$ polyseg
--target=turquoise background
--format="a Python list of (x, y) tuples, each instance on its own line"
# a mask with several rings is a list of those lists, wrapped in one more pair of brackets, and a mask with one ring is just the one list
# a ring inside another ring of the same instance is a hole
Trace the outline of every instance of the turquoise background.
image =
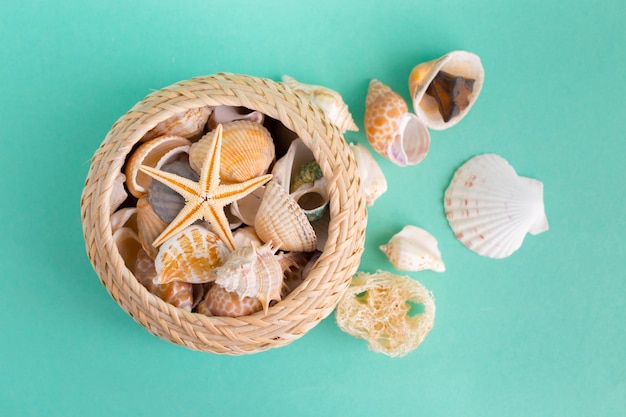
[[(263, 416), (626, 416), (625, 210), (626, 50), (625, 2), (618, 0), (564, 2), (553, 0), (507, 2), (494, 0), (254, 2), (164, 1), (53, 2), (24, 0), (0, 5), (0, 125), (2, 184), (0, 250), (0, 414), (4, 416), (164, 416), (168, 415)], [(379, 78), (408, 100), (407, 77), (413, 66), (459, 48), (481, 56), (486, 74), (483, 92), (465, 120), (447, 131), (433, 132), (430, 153), (421, 165), (401, 169), (376, 156), (389, 181), (389, 191), (371, 208), (361, 271), (394, 270), (377, 247), (407, 223), (423, 227), (437, 238), (448, 271), (407, 273), (433, 291), (437, 305), (436, 325), (421, 346), (404, 358), (394, 359), (368, 351), (366, 343), (339, 331), (332, 315), (290, 346), (244, 357), (228, 357), (190, 351), (152, 336), (122, 311), (101, 285), (86, 256), (80, 223), (79, 198), (92, 155), (115, 120), (151, 91), (197, 75), (228, 71), (279, 79), (282, 73), (341, 92), (362, 132), (345, 134), (348, 141), (367, 143), (363, 131), (364, 98), (370, 78)], [(519, 174), (543, 181), (550, 231), (537, 236), (528, 236), (520, 250), (505, 260), (484, 259), (457, 242), (443, 214), (442, 196), (456, 168), (473, 155), (495, 151), (509, 161)]]

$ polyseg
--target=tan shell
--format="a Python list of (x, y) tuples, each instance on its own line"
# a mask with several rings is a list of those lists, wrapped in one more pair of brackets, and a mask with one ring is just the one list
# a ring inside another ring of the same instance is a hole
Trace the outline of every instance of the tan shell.
[(384, 173), (374, 158), (366, 147), (361, 144), (354, 144), (350, 143), (350, 148), (356, 160), (362, 188), (365, 198), (367, 206), (373, 206), (374, 202), (383, 194), (387, 191), (388, 185)]
[(131, 155), (126, 166), (126, 182), (129, 192), (138, 199), (147, 193), (148, 187), (152, 181), (152, 178), (140, 171), (139, 166), (144, 165), (158, 169), (164, 165), (177, 159), (183, 154), (189, 153), (191, 143), (188, 139), (178, 136), (162, 136), (141, 144)]
[(219, 105), (214, 108), (208, 120), (208, 125), (209, 130), (213, 130), (220, 124), (226, 124), (233, 121), (244, 120), (261, 124), (263, 123), (265, 115), (259, 111), (255, 111), (242, 107), (223, 105)]
[[(260, 124), (243, 120), (245, 121), (236, 121), (223, 125), (222, 134), (222, 144), (220, 158), (220, 179), (227, 183), (239, 183), (257, 177), (266, 173), (275, 156), (274, 145), (269, 131)], [(208, 133), (200, 140), (191, 146), (189, 162), (192, 168), (199, 173), (210, 145), (215, 137), (215, 130)]]
[(136, 263), (137, 255), (141, 249), (141, 245), (136, 232), (128, 227), (122, 227), (113, 233), (112, 237), (123, 260), (127, 268), (132, 271), (134, 268)]
[(152, 245), (156, 239), (165, 229), (167, 225), (155, 212), (149, 202), (148, 196), (142, 196), (137, 202), (137, 225), (138, 237), (145, 252), (153, 259), (157, 256), (158, 249)]
[(265, 186), (261, 186), (243, 198), (235, 201), (230, 206), (230, 210), (233, 215), (241, 220), (245, 224), (249, 226), (254, 226), (255, 218), (263, 198), (265, 190)]
[(408, 106), (402, 97), (378, 80), (374, 79), (370, 82), (366, 99), (366, 106), (364, 118), (365, 133), (368, 140), (374, 150), (398, 166), (416, 165), (426, 157), (430, 146), (430, 134), (424, 125), (416, 115), (408, 112)]
[[(413, 103), (413, 108), (416, 114), (429, 129), (442, 130), (455, 125), (467, 114), (478, 97), (484, 81), (484, 70), (480, 58), (475, 54), (464, 51), (452, 51), (442, 57), (416, 66), (411, 72), (409, 78), (409, 88)], [(440, 71), (444, 71), (454, 76), (461, 76), (465, 78), (474, 80), (473, 89), (468, 98), (468, 104), (458, 115), (445, 122), (434, 98), (426, 94), (427, 89)]]
[(335, 91), (326, 87), (315, 85), (304, 84), (297, 81), (293, 78), (284, 74), (281, 81), (295, 92), (303, 94), (320, 107), (330, 122), (339, 128), (343, 132), (348, 131), (359, 131), (341, 95)]
[(209, 282), (215, 279), (212, 269), (221, 265), (226, 259), (230, 251), (217, 235), (211, 232), (205, 227), (201, 225), (192, 225), (185, 229), (179, 234), (164, 242), (161, 246), (155, 260), (155, 266), (157, 273), (155, 283), (163, 284), (175, 281), (181, 281), (193, 283), (202, 283)]
[(445, 271), (445, 266), (442, 260), (436, 239), (431, 234), (424, 230), (415, 226), (407, 225), (398, 233), (394, 235), (386, 245), (381, 245), (380, 248), (397, 270), (406, 271), (413, 271), (432, 270), (437, 272), (441, 272)]
[(246, 226), (240, 228), (233, 232), (233, 239), (235, 243), (235, 247), (238, 248), (242, 246), (254, 245), (255, 246), (262, 246), (262, 243), (255, 230), (253, 226)]
[(137, 231), (137, 209), (134, 207), (127, 207), (117, 211), (111, 215), (110, 221), (111, 229), (111, 233), (114, 234), (118, 230), (123, 227), (127, 227), (133, 230), (133, 231)]
[(264, 196), (255, 218), (255, 228), (258, 236), (265, 243), (271, 242), (275, 248), (288, 251), (312, 252), (316, 247), (316, 234), (302, 209), (297, 203), (282, 187), (272, 180), (266, 184)]
[(203, 132), (213, 108), (209, 107), (201, 107), (199, 108), (191, 109), (174, 115), (158, 124), (143, 137), (141, 141), (147, 141), (160, 136), (169, 135), (179, 136), (190, 139), (197, 139)]
[(174, 306), (182, 309), (191, 312), (194, 303), (193, 284), (180, 281), (173, 281), (166, 284), (158, 285), (153, 282), (157, 275), (153, 259), (142, 249), (137, 256), (136, 265), (134, 273), (138, 281), (145, 286), (148, 291)]
[(266, 314), (271, 300), (280, 301), (283, 277), (283, 270), (278, 258), (274, 253), (275, 251), (270, 244), (266, 244), (258, 249), (253, 245), (242, 246), (231, 253), (225, 263), (215, 269), (215, 285), (220, 286), (229, 292), (234, 292), (241, 298), (249, 297), (259, 299), (263, 305), (263, 309)]
[[(340, 300), (336, 312), (336, 321), (341, 330), (353, 336), (365, 339), (368, 343), (371, 350), (393, 357), (402, 357), (420, 345), (434, 325), (435, 311), (435, 303), (428, 290), (418, 282), (408, 277), (396, 275), (383, 271), (379, 271), (374, 274), (358, 273), (353, 277), (351, 285)], [(411, 304), (421, 304), (424, 310), (421, 314), (411, 315)]]
[(124, 186), (126, 179), (125, 173), (119, 172), (116, 177), (113, 183), (113, 188), (111, 192), (110, 203), (110, 213), (113, 214), (127, 198), (128, 194)]

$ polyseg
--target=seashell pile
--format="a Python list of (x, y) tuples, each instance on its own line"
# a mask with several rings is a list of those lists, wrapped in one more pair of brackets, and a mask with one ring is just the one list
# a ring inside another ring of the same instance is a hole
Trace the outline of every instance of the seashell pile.
[[(116, 179), (111, 199), (112, 206), (111, 223), (117, 247), (126, 265), (149, 292), (181, 309), (202, 314), (234, 317), (263, 311), (265, 315), (271, 306), (302, 283), (318, 258), (327, 236), (329, 198), (326, 179), (312, 153), (301, 140), (274, 127), (279, 123), (261, 113), (243, 108), (220, 105), (177, 114), (150, 130), (127, 157), (124, 167)], [(342, 102), (330, 109), (343, 128), (353, 128), (347, 108)], [(332, 98), (326, 91), (316, 90), (310, 94)]]

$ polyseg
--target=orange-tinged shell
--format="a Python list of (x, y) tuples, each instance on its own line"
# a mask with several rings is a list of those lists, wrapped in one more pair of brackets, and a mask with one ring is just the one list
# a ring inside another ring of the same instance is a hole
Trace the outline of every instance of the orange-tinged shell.
[(175, 281), (182, 281), (192, 283), (204, 283), (213, 281), (215, 277), (213, 271), (215, 267), (222, 265), (230, 251), (217, 235), (201, 225), (191, 225), (179, 234), (164, 242), (161, 246), (155, 260), (155, 266), (157, 273), (155, 283), (163, 284)]
[(277, 182), (269, 181), (266, 186), (264, 196), (256, 215), (254, 223), (257, 234), (262, 241), (266, 243), (271, 242), (275, 248), (287, 251), (312, 252), (316, 249), (317, 239), (315, 232), (305, 213), (295, 200)]
[(141, 249), (141, 245), (136, 232), (132, 229), (128, 227), (121, 227), (113, 233), (112, 237), (127, 268), (132, 271), (136, 263), (137, 255)]
[[(272, 138), (268, 130), (260, 124), (245, 120), (232, 122), (222, 125), (222, 145), (220, 153), (220, 179), (227, 183), (236, 183), (245, 181), (265, 174), (276, 156)], [(199, 173), (211, 144), (215, 138), (215, 130), (208, 133), (191, 147), (189, 161), (192, 168)]]
[[(446, 129), (458, 123), (469, 111), (478, 97), (484, 81), (484, 70), (480, 58), (475, 54), (465, 51), (453, 51), (437, 59), (417, 65), (411, 72), (409, 78), (409, 89), (413, 103), (413, 108), (416, 114), (428, 128), (438, 130)], [(428, 88), (437, 75), (441, 70), (455, 76), (461, 76), (465, 78), (474, 80), (473, 89), (468, 98), (469, 102), (466, 107), (461, 110), (458, 115), (446, 122), (438, 109), (435, 99), (426, 94)]]
[(199, 108), (191, 109), (174, 115), (158, 124), (142, 138), (142, 141), (147, 141), (154, 138), (165, 135), (171, 135), (180, 136), (185, 138), (192, 139), (199, 137), (203, 132), (213, 108), (209, 107), (201, 107)]
[(153, 282), (157, 275), (153, 259), (142, 249), (137, 256), (135, 271), (134, 272), (137, 279), (148, 291), (174, 306), (185, 310), (191, 312), (194, 300), (193, 288), (192, 284), (180, 281), (173, 281), (166, 284), (158, 285)]
[(188, 153), (191, 143), (188, 139), (178, 136), (162, 136), (141, 144), (131, 155), (126, 166), (126, 182), (129, 192), (134, 196), (139, 198), (147, 193), (148, 187), (153, 179), (139, 170), (140, 165), (145, 165), (154, 168), (159, 169), (164, 165), (177, 159), (183, 154)]
[(430, 146), (430, 136), (428, 131), (421, 121), (413, 114), (408, 112), (408, 106), (401, 96), (379, 81), (374, 79), (370, 83), (366, 100), (366, 108), (364, 118), (366, 137), (373, 148), (381, 155), (399, 166), (416, 165), (424, 159)]
[(231, 253), (225, 263), (215, 269), (215, 284), (230, 292), (234, 292), (241, 298), (250, 297), (259, 299), (263, 305), (263, 309), (266, 313), (271, 300), (281, 300), (281, 292), (283, 281), (283, 268), (270, 243), (258, 248), (252, 245), (242, 246)]
[(214, 108), (208, 120), (207, 126), (210, 130), (214, 130), (219, 124), (223, 125), (234, 121), (245, 120), (261, 124), (263, 123), (265, 115), (258, 111), (253, 111), (244, 107), (231, 106), (225, 105), (219, 105)]
[(237, 317), (250, 315), (263, 309), (263, 304), (258, 298), (248, 297), (240, 297), (237, 293), (228, 291), (218, 285), (213, 285), (209, 290), (201, 303), (197, 307), (196, 312), (209, 316)]
[(113, 183), (113, 188), (111, 192), (110, 203), (110, 213), (113, 214), (127, 198), (128, 194), (124, 186), (126, 179), (125, 173), (119, 172), (116, 177)]
[(156, 239), (165, 229), (167, 225), (155, 212), (149, 202), (148, 196), (142, 196), (137, 202), (137, 229), (139, 239), (143, 248), (152, 259), (154, 259), (158, 252), (158, 248), (154, 247), (152, 244)]

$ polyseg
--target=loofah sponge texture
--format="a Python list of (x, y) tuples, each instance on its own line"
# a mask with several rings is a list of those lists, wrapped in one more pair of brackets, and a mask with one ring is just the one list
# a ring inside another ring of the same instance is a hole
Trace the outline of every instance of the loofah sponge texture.
[[(371, 350), (393, 357), (404, 356), (419, 346), (434, 325), (435, 303), (429, 291), (418, 282), (408, 277), (396, 275), (385, 271), (379, 271), (375, 274), (359, 273), (354, 276), (351, 285), (338, 304), (336, 314), (337, 325), (345, 332), (368, 341)], [(412, 314), (413, 305), (420, 305), (424, 308), (420, 313)]]

